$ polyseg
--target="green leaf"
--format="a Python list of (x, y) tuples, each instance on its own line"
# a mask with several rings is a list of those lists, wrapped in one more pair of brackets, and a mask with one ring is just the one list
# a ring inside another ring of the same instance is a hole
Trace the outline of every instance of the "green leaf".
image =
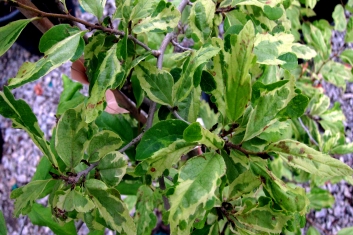
[[(208, 71), (213, 75), (216, 85), (216, 87), (211, 92), (211, 94), (214, 100), (213, 101), (216, 105), (219, 111), (223, 117), (226, 117), (226, 108), (225, 89), (225, 85), (226, 85), (224, 81), (230, 79), (228, 76), (228, 69), (230, 69), (230, 57), (229, 53), (224, 50), (224, 41), (218, 38), (212, 38), (212, 45), (216, 47), (220, 48), (220, 50), (218, 54), (214, 56), (213, 61), (214, 66), (212, 71)], [(227, 65), (227, 70), (223, 69)]]
[(82, 189), (78, 189), (81, 187), (76, 187), (73, 190), (69, 189), (65, 191), (57, 191), (56, 193), (58, 196), (58, 201), (56, 205), (56, 206), (62, 210), (69, 211), (71, 211), (75, 210), (78, 212), (86, 213), (92, 210), (95, 206), (93, 202), (88, 196), (89, 195), (85, 195), (81, 192), (79, 191)]
[(352, 234), (353, 230), (353, 227), (346, 227), (348, 228), (344, 228), (340, 230), (337, 234), (338, 235), (348, 235)]
[(146, 235), (150, 235), (155, 227), (157, 223), (157, 218), (154, 212), (155, 206), (156, 206), (154, 200), (154, 194), (152, 190), (149, 186), (145, 185), (142, 185), (139, 189), (137, 195), (136, 212), (137, 215), (135, 221), (137, 221), (137, 234)]
[(109, 186), (113, 187), (119, 184), (126, 172), (127, 164), (126, 160), (124, 158), (124, 154), (123, 156), (120, 152), (114, 151), (116, 152), (111, 152), (107, 154), (101, 159), (97, 168), (98, 169), (103, 181)]
[(330, 105), (330, 101), (329, 97), (324, 94), (317, 93), (314, 97), (311, 98), (309, 106), (311, 116), (312, 115), (319, 115), (323, 114), (326, 110), (328, 110)]
[(279, 60), (285, 61), (285, 63), (281, 65), (281, 67), (288, 70), (292, 70), (297, 68), (298, 64), (298, 60), (297, 56), (293, 53), (286, 53), (278, 57)]
[(326, 43), (322, 31), (313, 25), (311, 24), (306, 23), (302, 25), (302, 31), (305, 39), (308, 44), (314, 47), (314, 48), (324, 61), (330, 57), (331, 45)]
[(340, 59), (344, 62), (349, 63), (351, 65), (353, 65), (353, 50), (351, 49), (347, 49), (343, 51), (340, 55)]
[(309, 147), (302, 143), (292, 140), (283, 140), (275, 143), (270, 144), (267, 148), (266, 152), (274, 152), (278, 154), (287, 164), (291, 166), (302, 170), (319, 177), (328, 179), (337, 176), (350, 176), (353, 174), (353, 170), (348, 166), (339, 160), (335, 159), (330, 156), (317, 151)]
[(263, 10), (265, 15), (271, 20), (275, 20), (279, 19), (283, 15), (283, 11), (281, 7), (272, 7), (268, 5), (264, 5), (264, 6)]
[(45, 139), (43, 132), (40, 130), (37, 119), (29, 106), (25, 101), (21, 100), (15, 100), (14, 97), (8, 88), (5, 85), (3, 92), (0, 92), (0, 114), (5, 117), (11, 119), (13, 123), (13, 127), (23, 129), (28, 133), (32, 140), (54, 166), (58, 166), (57, 160), (51, 150), (49, 144)]
[(345, 41), (346, 43), (353, 42), (353, 18), (350, 17), (348, 21), (347, 26), (345, 38)]
[(347, 21), (346, 20), (343, 6), (341, 4), (337, 4), (335, 8), (333, 14), (332, 12), (332, 17), (334, 21), (335, 24), (334, 29), (338, 31), (342, 31), (346, 30)]
[(134, 137), (133, 128), (132, 130), (131, 125), (125, 116), (121, 114), (117, 115), (113, 115), (106, 112), (102, 112), (100, 116), (96, 119), (95, 123), (96, 123), (98, 127), (104, 130), (109, 130), (114, 132), (119, 135), (125, 144), (129, 143)]
[(92, 197), (92, 199), (100, 214), (108, 225), (113, 229), (121, 233), (122, 231), (128, 235), (136, 235), (136, 228), (134, 223), (125, 204), (120, 198), (119, 192), (115, 189), (108, 188), (103, 182), (95, 179), (90, 179), (85, 182), (85, 186)]
[(64, 89), (60, 96), (60, 98), (57, 110), (57, 115), (61, 115), (67, 110), (71, 108), (75, 108), (76, 107), (84, 101), (85, 98), (86, 97), (79, 92), (83, 87), (81, 83), (75, 82), (74, 82), (69, 78), (65, 75), (62, 76), (63, 81)]
[(314, 58), (317, 54), (316, 51), (305, 45), (304, 45), (297, 43), (293, 43), (292, 47), (291, 48), (292, 52), (299, 58), (301, 58), (307, 60)]
[(56, 181), (52, 179), (47, 179), (49, 180), (41, 180), (33, 181), (22, 187), (16, 189), (11, 192), (11, 196), (10, 197), (11, 199), (15, 199), (15, 203), (14, 216), (18, 217), (21, 214), (25, 215), (29, 213), (31, 210), (35, 201), (36, 200), (47, 195), (57, 181)]
[(332, 61), (330, 61), (324, 65), (321, 70), (321, 72), (325, 80), (334, 85), (338, 87), (342, 87), (344, 91), (345, 90), (347, 81), (353, 81), (353, 76), (349, 68), (340, 63)]
[(201, 91), (200, 86), (197, 87), (193, 89), (192, 89), (190, 93), (187, 98), (182, 101), (178, 103), (178, 114), (185, 120), (189, 122), (194, 122), (197, 120), (199, 113), (201, 100), (200, 99), (201, 95)]
[(194, 41), (199, 41), (199, 40), (204, 43), (210, 36), (212, 32), (213, 24), (213, 20), (215, 16), (215, 7), (216, 9), (215, 3), (211, 0), (201, 0), (197, 1), (192, 5), (189, 17), (189, 25), (192, 32), (195, 36), (194, 39), (199, 39)]
[(34, 18), (30, 19), (26, 19), (18, 20), (11, 22), (8, 24), (2, 27), (0, 27), (0, 41), (2, 42), (0, 46), (0, 56), (2, 56), (13, 44), (17, 39), (22, 31), (26, 26), (27, 24), (33, 20), (37, 20), (37, 18)]
[(183, 138), (183, 133), (185, 129), (189, 126), (184, 122), (180, 120), (167, 120), (159, 122), (146, 131), (136, 149), (136, 160), (143, 160), (148, 158), (155, 154), (162, 149), (167, 148), (171, 144), (176, 141)]
[(330, 208), (334, 205), (335, 201), (335, 199), (331, 194), (329, 191), (319, 188), (315, 187), (314, 189), (313, 187), (308, 195), (308, 198), (310, 202), (310, 207), (316, 210), (320, 210), (323, 208)]
[(165, 105), (174, 106), (175, 89), (173, 87), (174, 83), (172, 75), (168, 72), (163, 70), (159, 70), (154, 66), (153, 66), (147, 62), (141, 63), (135, 68), (136, 74), (141, 86), (146, 93), (149, 98), (154, 101), (160, 104)]
[(320, 232), (315, 228), (311, 226), (310, 226), (307, 232), (307, 235), (320, 235)]
[(170, 197), (171, 207), (169, 211), (169, 220), (171, 228), (171, 234), (190, 234), (190, 230), (196, 218), (204, 217), (206, 205), (212, 204), (216, 199), (215, 191), (220, 183), (219, 178), (225, 174), (226, 168), (223, 159), (220, 155), (213, 153), (205, 153), (207, 154), (190, 159), (181, 169), (178, 179), (178, 183), (173, 194)]
[(259, 205), (251, 208), (251, 204), (244, 203), (245, 211), (241, 211), (243, 212), (236, 216), (234, 223), (237, 219), (241, 224), (244, 230), (241, 230), (241, 227), (239, 226), (239, 231), (245, 231), (240, 234), (254, 234), (258, 235), (273, 234), (280, 234), (287, 222), (290, 218), (290, 216), (284, 214), (279, 211), (274, 209), (271, 202), (265, 205)]
[(144, 92), (141, 86), (137, 76), (135, 75), (134, 74), (131, 78), (132, 87), (134, 96), (136, 100), (136, 107), (140, 107), (143, 101), (144, 97), (145, 97)]
[(51, 163), (47, 158), (43, 157), (42, 157), (39, 162), (36, 168), (36, 171), (31, 180), (31, 181), (42, 180), (50, 179), (51, 177), (49, 173), (53, 168)]
[(280, 111), (278, 115), (284, 118), (292, 118), (292, 119), (300, 117), (303, 115), (307, 107), (309, 102), (309, 98), (306, 96), (302, 94), (298, 94), (292, 99), (290, 101), (285, 108)]
[(55, 234), (66, 235), (75, 235), (77, 234), (75, 225), (74, 221), (71, 221), (62, 225), (53, 220), (52, 215), (51, 209), (43, 206), (37, 203), (34, 203), (31, 211), (28, 215), (28, 216), (32, 223), (36, 225), (49, 227)]
[(152, 15), (145, 18), (143, 20), (133, 27), (133, 31), (131, 31), (135, 34), (139, 34), (152, 31), (163, 32), (167, 31), (168, 32), (169, 32), (178, 25), (181, 15), (177, 8), (171, 3), (167, 2), (166, 3), (164, 0), (159, 2), (158, 6), (152, 14)]
[(259, 187), (261, 185), (261, 181), (259, 177), (254, 175), (251, 170), (247, 170), (239, 175), (229, 186), (229, 196), (227, 196), (231, 199), (235, 199), (243, 195), (253, 191), (254, 189)]
[(82, 119), (81, 115), (82, 105), (81, 105), (76, 108), (68, 110), (63, 114), (58, 123), (56, 131), (55, 148), (59, 156), (68, 167), (72, 169), (78, 165), (83, 158), (84, 153), (88, 139), (88, 125)]
[(135, 172), (138, 175), (142, 175), (147, 174), (151, 175), (153, 179), (162, 175), (166, 169), (169, 169), (175, 164), (179, 161), (181, 156), (189, 152), (196, 147), (196, 143), (187, 143), (184, 139), (179, 139), (164, 147), (160, 146), (161, 148), (155, 152), (152, 153), (149, 158), (146, 159), (142, 162), (136, 167)]
[(250, 114), (249, 120), (246, 129), (245, 135), (243, 141), (248, 140), (262, 133), (266, 128), (272, 124), (277, 121), (277, 115), (279, 111), (286, 107), (290, 101), (294, 96), (294, 81), (291, 77), (291, 80), (287, 80), (274, 83), (267, 85), (257, 82), (258, 85), (254, 84), (253, 89), (253, 100), (255, 95), (260, 97), (256, 100), (256, 104)]
[(5, 221), (4, 216), (2, 211), (0, 211), (0, 235), (7, 235), (7, 230)]
[(114, 89), (120, 85), (123, 81), (124, 76), (124, 72), (121, 67), (120, 62), (117, 58), (116, 54), (117, 44), (114, 44), (107, 52), (104, 58), (98, 68), (93, 81), (90, 81), (90, 96), (86, 104), (85, 119), (87, 123), (93, 122), (99, 115), (103, 111), (105, 98), (105, 94), (106, 90), (110, 89)]
[(86, 11), (95, 15), (100, 21), (103, 16), (103, 10), (105, 6), (106, 2), (106, 0), (79, 0), (80, 6)]
[(268, 142), (276, 142), (283, 139), (290, 138), (292, 133), (291, 130), (291, 126), (289, 121), (286, 121), (282, 122), (278, 121), (271, 125), (258, 136), (258, 138), (265, 140)]
[(216, 113), (212, 110), (207, 102), (203, 100), (201, 100), (200, 104), (200, 108), (199, 115), (202, 120), (204, 124), (206, 129), (210, 129), (218, 122), (219, 114), (220, 113)]
[(91, 163), (99, 161), (103, 157), (110, 152), (117, 150), (122, 144), (122, 141), (119, 136), (115, 133), (111, 131), (107, 130), (103, 130), (93, 136), (89, 143), (88, 147), (87, 148), (87, 153), (88, 157), (86, 160)]
[(138, 20), (143, 19), (147, 17), (152, 13), (158, 2), (157, 0), (139, 0), (133, 8), (131, 12), (130, 18), (134, 23), (140, 21)]
[(348, 143), (350, 144), (347, 144), (336, 146), (332, 149), (330, 151), (331, 154), (338, 154), (342, 155), (352, 153), (353, 151), (353, 143)]
[(197, 122), (190, 124), (185, 130), (184, 129), (183, 136), (184, 140), (188, 142), (197, 142), (205, 145), (213, 149), (222, 149), (224, 145), (224, 140), (217, 135), (204, 128)]
[(209, 60), (218, 53), (220, 49), (209, 44), (205, 44), (203, 47), (196, 51), (192, 51), (192, 53), (188, 59), (184, 62), (183, 66), (183, 70), (181, 76), (178, 81), (174, 83), (175, 93), (175, 102), (180, 102), (186, 98), (193, 89), (194, 80), (193, 82), (194, 73), (199, 66), (206, 63)]
[[(11, 78), (9, 81), (9, 88), (15, 88), (27, 83), (34, 81), (48, 73), (54, 69), (60, 66), (69, 60), (73, 59), (78, 59), (83, 52), (84, 46), (84, 42), (82, 36), (85, 32), (80, 30), (76, 27), (72, 27), (66, 24), (62, 24), (53, 27), (44, 34), (42, 39), (40, 43), (40, 47), (45, 53), (44, 57), (35, 63), (27, 62), (24, 63), (19, 70), (15, 78)], [(51, 39), (57, 37), (62, 40), (59, 41), (51, 41)]]
[(304, 189), (299, 187), (293, 188), (287, 185), (280, 179), (275, 176), (266, 166), (268, 162), (261, 160), (263, 159), (252, 158), (252, 162), (250, 164), (251, 169), (255, 175), (261, 176), (261, 180), (264, 187), (273, 200), (284, 210), (291, 212), (297, 212), (302, 215), (306, 213), (306, 207), (308, 206), (309, 202)]
[(238, 35), (232, 35), (230, 39), (231, 48), (228, 63), (226, 68), (228, 72), (225, 78), (225, 83), (226, 109), (226, 114), (230, 121), (236, 121), (244, 112), (251, 95), (251, 77), (249, 73), (250, 68), (252, 64), (252, 60), (254, 56), (252, 52), (252, 49), (254, 45), (254, 41), (255, 33), (253, 23), (249, 20), (244, 27)]

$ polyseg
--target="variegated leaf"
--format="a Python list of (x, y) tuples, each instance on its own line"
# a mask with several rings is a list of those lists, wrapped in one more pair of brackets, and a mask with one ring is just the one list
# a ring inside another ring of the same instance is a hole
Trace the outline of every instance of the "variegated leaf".
[(211, 0), (197, 0), (192, 6), (191, 11), (189, 16), (190, 28), (197, 39), (204, 43), (210, 36), (212, 32), (213, 24), (213, 20), (215, 16), (215, 3)]
[(98, 69), (98, 71), (95, 75), (93, 81), (91, 81), (90, 87), (92, 87), (90, 91), (90, 96), (86, 104), (85, 119), (87, 123), (93, 122), (103, 110), (105, 98), (105, 94), (106, 90), (110, 89), (114, 89), (119, 86), (122, 82), (124, 77), (124, 72), (121, 67), (120, 62), (117, 58), (116, 54), (117, 44), (114, 44), (107, 52)]
[(211, 209), (216, 199), (215, 191), (220, 183), (220, 177), (225, 174), (226, 168), (223, 158), (219, 155), (215, 153), (206, 153), (204, 155), (190, 159), (181, 169), (178, 179), (178, 183), (173, 194), (170, 197), (171, 207), (169, 211), (169, 220), (171, 228), (171, 234), (190, 234), (190, 230), (196, 218), (203, 217), (207, 209)]
[(141, 86), (146, 93), (149, 98), (154, 101), (160, 104), (172, 106), (174, 105), (175, 95), (175, 90), (173, 87), (174, 83), (172, 75), (168, 72), (163, 70), (159, 70), (154, 66), (147, 62), (143, 63), (140, 63), (135, 69), (136, 74)]
[(38, 121), (36, 117), (29, 106), (25, 101), (21, 100), (16, 100), (9, 89), (5, 85), (2, 92), (0, 92), (0, 114), (7, 118), (11, 119), (15, 128), (19, 128), (24, 130), (28, 133), (32, 140), (54, 166), (58, 166), (58, 163), (55, 157), (50, 148), (49, 144), (46, 140), (43, 133), (38, 125)]
[(194, 73), (199, 66), (206, 63), (208, 61), (219, 52), (220, 49), (211, 45), (206, 45), (205, 43), (205, 46), (196, 51), (193, 51), (190, 57), (184, 62), (181, 76), (175, 84), (174, 86), (175, 90), (175, 102), (180, 102), (186, 98), (192, 90), (193, 88), (194, 80), (193, 82)]
[(52, 179), (47, 179), (49, 180), (41, 180), (33, 181), (22, 187), (16, 189), (11, 192), (11, 196), (10, 197), (11, 199), (15, 199), (15, 203), (14, 216), (18, 217), (21, 214), (25, 215), (29, 213), (35, 201), (36, 200), (47, 195), (53, 187), (53, 186), (58, 182)]
[(231, 44), (229, 60), (226, 68), (228, 73), (222, 73), (225, 75), (223, 79), (225, 82), (226, 110), (226, 115), (230, 121), (236, 121), (244, 112), (248, 102), (249, 102), (251, 93), (251, 77), (249, 73), (250, 67), (252, 64), (252, 58), (254, 57), (252, 50), (254, 45), (254, 41), (255, 33), (253, 23), (249, 20), (244, 27), (240, 32), (239, 35), (231, 35), (230, 40), (230, 44)]
[(270, 152), (275, 152), (289, 165), (307, 172), (311, 174), (322, 178), (329, 179), (336, 176), (347, 176), (351, 177), (353, 173), (353, 169), (347, 165), (340, 161), (328, 155), (322, 153), (313, 149), (302, 143), (292, 140), (283, 140), (270, 144), (265, 151)]
[(276, 116), (281, 110), (287, 106), (290, 101), (294, 96), (294, 80), (292, 77), (290, 80), (286, 80), (271, 84), (267, 85), (257, 82), (253, 87), (252, 104), (254, 108), (251, 112), (243, 141), (248, 140), (258, 135), (264, 131), (268, 127), (272, 124), (278, 120)]
[(86, 11), (93, 14), (94, 15), (99, 19), (97, 20), (101, 20), (103, 16), (103, 10), (105, 6), (106, 2), (106, 0), (79, 0), (80, 6)]
[(250, 164), (250, 167), (254, 174), (261, 177), (262, 184), (268, 193), (279, 206), (284, 210), (291, 212), (297, 212), (303, 215), (306, 213), (306, 207), (308, 206), (309, 202), (304, 189), (299, 187), (293, 188), (287, 185), (280, 179), (275, 176), (272, 172), (267, 169), (267, 162), (261, 159), (255, 158), (253, 157)]
[(194, 122), (197, 120), (199, 112), (201, 99), (200, 101), (201, 92), (200, 85), (192, 90), (187, 98), (179, 103), (178, 106), (178, 114), (183, 118), (189, 122)]
[(126, 172), (127, 167), (127, 163), (125, 159), (124, 160), (124, 155), (117, 151), (115, 151), (107, 154), (101, 159), (97, 167), (101, 176), (102, 180), (109, 186), (113, 187), (119, 184)]
[[(40, 50), (46, 55), (38, 61), (34, 63), (29, 62), (25, 62), (21, 67), (18, 72), (15, 78), (11, 78), (9, 81), (9, 88), (15, 88), (27, 83), (34, 81), (46, 74), (52, 70), (60, 66), (71, 59), (75, 60), (79, 58), (83, 52), (84, 46), (84, 42), (82, 36), (85, 32), (81, 31), (76, 27), (71, 27), (70, 25), (62, 24), (53, 27), (44, 34), (40, 43)], [(42, 39), (45, 38), (46, 40)]]
[(0, 45), (0, 56), (1, 56), (11, 47), (27, 24), (33, 20), (35, 20), (38, 18), (33, 18), (31, 19), (26, 19), (18, 20), (11, 22), (8, 24), (2, 27), (0, 27), (0, 41), (2, 42)]
[(92, 199), (100, 214), (108, 225), (113, 229), (120, 233), (123, 232), (128, 235), (136, 235), (136, 228), (133, 219), (130, 217), (129, 212), (124, 202), (120, 199), (120, 195), (118, 191), (113, 188), (109, 188), (101, 181), (93, 179), (85, 181), (85, 186), (88, 192), (92, 197)]
[(88, 196), (89, 195), (84, 195), (83, 192), (80, 192), (79, 187), (75, 187), (73, 190), (69, 189), (65, 191), (57, 191), (56, 194), (57, 198), (58, 196), (58, 200), (56, 206), (57, 207), (63, 210), (67, 211), (71, 211), (75, 210), (78, 212), (86, 213), (93, 209), (95, 206), (93, 202)]
[(82, 104), (76, 108), (67, 110), (62, 116), (59, 121), (57, 126), (55, 140), (55, 148), (59, 156), (66, 165), (71, 169), (77, 166), (83, 158), (84, 153), (88, 139), (88, 125), (84, 121), (81, 116), (82, 112)]
[(172, 3), (161, 0), (152, 15), (145, 18), (143, 20), (133, 27), (133, 33), (138, 34), (140, 34), (146, 32), (155, 31), (162, 32), (166, 31), (168, 32), (170, 31), (177, 26), (181, 16), (179, 11), (178, 10)]
[(187, 153), (196, 147), (196, 143), (189, 143), (182, 139), (178, 139), (164, 147), (159, 149), (159, 150), (154, 152), (151, 156), (140, 163), (136, 168), (135, 173), (139, 175), (149, 174), (154, 179), (162, 175), (165, 170), (170, 168), (180, 160), (182, 155)]
[(212, 149), (219, 149), (223, 148), (224, 144), (224, 140), (217, 135), (204, 128), (197, 122), (190, 124), (184, 131), (183, 136), (183, 138), (188, 142), (197, 142), (203, 144)]
[(122, 144), (122, 141), (120, 137), (115, 133), (111, 131), (107, 130), (103, 130), (92, 137), (87, 148), (87, 154), (88, 156), (86, 160), (90, 163), (99, 161), (103, 157), (110, 152), (117, 150)]
[(157, 218), (154, 212), (155, 207), (154, 194), (154, 193), (150, 187), (146, 185), (142, 185), (139, 189), (137, 195), (136, 211), (137, 217), (136, 215), (135, 219), (137, 226), (137, 234), (146, 235), (150, 235), (155, 227), (157, 223)]
[(148, 130), (145, 133), (141, 140), (136, 149), (136, 160), (143, 160), (149, 158), (162, 149), (166, 148), (175, 141), (183, 139), (183, 133), (185, 129), (189, 126), (184, 122), (180, 120), (165, 120), (167, 121), (162, 121), (158, 123)]

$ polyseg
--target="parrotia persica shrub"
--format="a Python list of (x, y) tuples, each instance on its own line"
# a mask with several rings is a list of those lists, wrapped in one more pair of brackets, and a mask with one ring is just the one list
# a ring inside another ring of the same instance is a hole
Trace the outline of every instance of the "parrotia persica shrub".
[[(39, 49), (45, 55), (35, 63), (26, 62), (0, 94), (0, 114), (13, 120), (13, 127), (25, 130), (44, 155), (31, 182), (13, 191), (10, 197), (15, 200), (14, 216), (27, 215), (33, 223), (48, 226), (57, 234), (77, 234), (74, 221), (83, 221), (90, 230), (90, 234), (103, 234), (105, 227), (119, 234), (149, 234), (162, 223), (169, 225), (171, 234), (299, 234), (306, 222), (306, 215), (310, 210), (333, 206), (334, 199), (330, 193), (318, 187), (328, 181), (336, 182), (342, 179), (352, 183), (353, 169), (329, 155), (344, 154), (353, 151), (353, 145), (345, 142), (344, 116), (338, 104), (330, 108), (330, 101), (319, 84), (322, 79), (344, 89), (347, 81), (353, 81), (351, 70), (333, 59), (339, 55), (344, 62), (353, 63), (353, 51), (348, 49), (331, 57), (331, 33), (333, 28), (340, 31), (346, 30), (345, 42), (353, 42), (353, 17), (346, 21), (344, 10), (353, 10), (353, 0), (345, 6), (337, 5), (333, 12), (334, 26), (324, 20), (302, 23), (301, 18), (312, 15), (316, 1), (278, 0), (198, 0), (194, 1), (178, 0), (170, 2), (163, 0), (116, 0), (116, 12), (110, 16), (104, 16), (103, 11), (106, 1), (80, 0), (81, 8), (97, 17), (97, 24), (91, 24), (70, 15), (63, 4), (64, 14), (54, 14), (41, 11), (18, 0), (11, 0), (12, 4), (25, 12), (30, 12), (34, 18), (19, 20), (0, 28), (0, 56), (9, 48), (29, 22), (40, 23), (49, 16), (79, 22), (86, 26), (84, 30), (65, 24), (49, 27), (40, 40)], [(50, 140), (46, 140), (31, 109), (25, 101), (14, 99), (11, 90), (39, 78), (68, 61), (84, 61), (84, 70), (89, 83), (89, 97), (80, 94), (81, 85), (63, 76), (64, 86), (57, 113), (58, 121)], [(111, 114), (104, 111), (107, 104), (105, 94), (110, 89), (120, 105), (128, 110), (129, 114)], [(292, 182), (310, 182), (311, 190), (307, 192)], [(134, 97), (132, 102), (120, 91), (128, 86)], [(47, 208), (39, 204), (36, 200), (49, 195)], [(210, 96), (209, 104), (200, 99), (202, 91)], [(139, 108), (144, 100), (148, 105), (147, 114)], [(117, 29), (110, 23), (115, 20), (120, 20)], [(94, 31), (88, 39), (83, 37), (90, 31)]]

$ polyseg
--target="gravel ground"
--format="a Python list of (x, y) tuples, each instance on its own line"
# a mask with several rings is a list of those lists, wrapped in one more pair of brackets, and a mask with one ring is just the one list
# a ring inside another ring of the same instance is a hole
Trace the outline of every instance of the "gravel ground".
[[(9, 199), (9, 195), (12, 189), (23, 185), (29, 182), (35, 171), (37, 165), (42, 154), (32, 142), (29, 137), (24, 131), (11, 128), (11, 121), (0, 116), (0, 125), (5, 142), (3, 157), (0, 166), (0, 204), (0, 208), (4, 213), (9, 235), (18, 234), (22, 229), (22, 234), (53, 234), (46, 228), (41, 228), (32, 224), (25, 217), (13, 218), (13, 201)], [(54, 116), (62, 89), (62, 82), (61, 78), (62, 74), (70, 75), (70, 63), (67, 63), (37, 81), (13, 90), (14, 95), (18, 99), (23, 99), (29, 103), (38, 119), (39, 124), (45, 135), (48, 140), (51, 136), (51, 131), (56, 122)], [(327, 189), (332, 193), (336, 200), (334, 207), (331, 209), (324, 209), (318, 212), (314, 211), (310, 212), (309, 218), (315, 226), (321, 230), (320, 232), (327, 235), (336, 234), (341, 228), (353, 226), (353, 187), (343, 182), (334, 185), (327, 183), (323, 188)], [(0, 75), (0, 90), (6, 83), (8, 79), (15, 76), (22, 63), (26, 61), (36, 62), (39, 57), (31, 55), (25, 50), (19, 46), (15, 44), (7, 53), (0, 58), (0, 67), (2, 71)], [(345, 92), (327, 83), (323, 83), (326, 93), (330, 97), (332, 102), (336, 101), (340, 102), (347, 119), (345, 124), (347, 141), (352, 143), (353, 139), (353, 83), (347, 84), (347, 88)], [(333, 49), (334, 51), (341, 47), (343, 42), (343, 33), (334, 32), (333, 37)], [(353, 167), (353, 153), (340, 157), (340, 160)], [(113, 1), (108, 0), (108, 5), (107, 9), (111, 14), (113, 10)], [(87, 14), (83, 14), (84, 18), (90, 21), (94, 21), (93, 17)], [(86, 227), (80, 230), (82, 234), (87, 233)]]

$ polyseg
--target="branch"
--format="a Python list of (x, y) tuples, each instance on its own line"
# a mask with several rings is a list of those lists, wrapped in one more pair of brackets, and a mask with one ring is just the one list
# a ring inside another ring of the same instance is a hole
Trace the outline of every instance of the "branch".
[(236, 145), (229, 142), (227, 142), (226, 141), (225, 146), (229, 148), (238, 150), (245, 154), (245, 155), (250, 156), (248, 155), (257, 156), (263, 159), (269, 159), (270, 157), (271, 156), (267, 154), (269, 153), (263, 152), (252, 152), (247, 150), (243, 148), (239, 145)]
[[(70, 184), (75, 184), (79, 182), (82, 177), (86, 177), (92, 169), (93, 169), (98, 166), (99, 162), (99, 161), (94, 163), (90, 165), (89, 166), (89, 167), (82, 171), (78, 173), (77, 174), (74, 178), (70, 179), (68, 176), (69, 180), (67, 182)], [(121, 153), (122, 153), (125, 151), (130, 147), (140, 141), (143, 135), (143, 133), (142, 133), (136, 137), (130, 142), (118, 151)]]
[[(49, 13), (41, 11), (38, 9), (32, 4), (28, 4), (26, 2), (30, 0), (12, 0), (12, 2), (16, 4), (19, 7), (20, 11), (23, 10), (26, 12), (30, 12), (31, 16), (29, 17), (26, 15), (27, 18), (38, 17), (49, 17), (65, 19), (80, 23), (90, 30), (96, 29), (107, 33), (114, 34), (122, 36), (126, 36), (124, 32), (99, 25), (92, 24), (88, 22), (81, 19), (75, 17), (69, 14), (61, 14)], [(154, 56), (158, 56), (159, 52), (148, 47), (148, 46), (131, 35), (128, 35), (128, 38), (148, 51), (151, 51)], [(45, 27), (46, 29), (43, 33), (50, 28)], [(24, 4), (21, 2), (25, 2), (26, 4)], [(45, 20), (47, 20), (51, 23), (48, 19)], [(53, 24), (51, 24), (52, 28)], [(38, 14), (33, 14), (36, 13)]]
[(129, 111), (134, 118), (143, 124), (147, 123), (147, 119), (144, 113), (140, 112), (136, 107), (134, 103), (120, 91), (116, 89), (114, 90), (110, 90), (112, 91), (114, 96), (117, 101), (118, 104), (123, 108)]
[[(28, 19), (33, 18), (38, 16), (35, 12), (40, 10), (29, 0), (18, 0), (13, 2), (20, 6), (22, 5), (28, 7), (28, 8), (21, 7), (17, 7), (20, 12)], [(43, 18), (32, 22), (42, 33), (44, 33), (54, 26), (52, 22), (48, 19), (47, 18)]]
[[(161, 44), (161, 45), (158, 51), (159, 54), (157, 58), (157, 67), (158, 69), (162, 69), (163, 65), (163, 61), (164, 55), (166, 48), (170, 42), (174, 35), (174, 32), (170, 32), (172, 33), (167, 33)], [(156, 106), (156, 102), (152, 102), (149, 110), (147, 123), (146, 128), (147, 129), (151, 127), (153, 122), (153, 117), (155, 110)], [(179, 5), (177, 9), (182, 13), (182, 12), (186, 6), (189, 2), (189, 0), (182, 0)]]
[(173, 110), (172, 113), (176, 118), (183, 121), (188, 124), (191, 124), (189, 122), (185, 120), (178, 114), (176, 110)]
[(319, 147), (319, 148), (321, 152), (321, 149), (318, 143), (313, 137), (310, 132), (308, 128), (305, 126), (300, 117), (298, 119), (301, 125), (309, 137), (310, 141), (315, 144), (315, 145)]

